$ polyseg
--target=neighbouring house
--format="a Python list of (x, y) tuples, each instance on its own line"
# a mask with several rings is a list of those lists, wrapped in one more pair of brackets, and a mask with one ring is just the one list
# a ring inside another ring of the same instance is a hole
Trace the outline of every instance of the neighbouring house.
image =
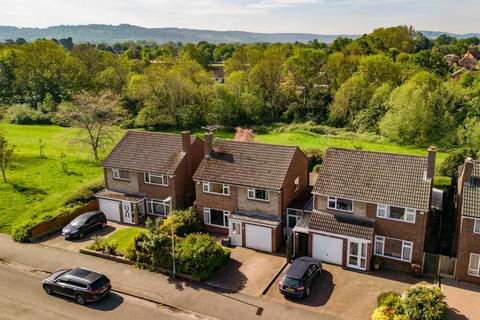
[(243, 246), (267, 252), (277, 252), (283, 240), (287, 205), (293, 201), (299, 195), (304, 193), (308, 185), (308, 160), (299, 147), (217, 139), (213, 140), (212, 133), (207, 133), (204, 139), (204, 158), (193, 177), (196, 185), (196, 199), (195, 206), (200, 217), (210, 232), (226, 235), (230, 236), (232, 245)]
[(183, 132), (179, 134), (169, 134), (135, 131), (129, 130), (101, 164), (104, 169), (105, 189), (96, 194), (99, 210), (103, 211), (109, 220), (133, 224), (138, 224), (144, 221), (148, 215), (154, 217), (164, 217), (174, 210), (180, 208), (185, 208), (193, 204), (195, 197), (195, 189), (192, 177), (203, 156), (203, 141), (196, 137), (191, 136), (190, 132)]
[(480, 284), (480, 160), (475, 160), (467, 159), (461, 167), (458, 182), (457, 209), (458, 242), (457, 251), (457, 261), (455, 271), (455, 278), (464, 281)]
[(302, 215), (294, 228), (294, 251), (297, 256), (306, 254), (326, 262), (360, 270), (369, 270), (373, 256), (380, 256), (384, 266), (407, 271), (415, 264), (422, 265), (427, 222), (431, 206), (431, 197), (435, 166), (436, 151), (432, 147), (428, 152), (428, 156), (419, 156), (334, 148), (328, 148), (313, 191), (313, 210)]
[(469, 49), (467, 52), (457, 63), (459, 67), (464, 67), (468, 69), (469, 70), (475, 69), (478, 61), (480, 60), (480, 49), (476, 48), (472, 49)]
[(458, 55), (454, 54), (448, 54), (444, 56), (444, 60), (447, 62), (450, 67), (454, 67), (457, 66), (458, 61), (459, 63), (460, 57)]

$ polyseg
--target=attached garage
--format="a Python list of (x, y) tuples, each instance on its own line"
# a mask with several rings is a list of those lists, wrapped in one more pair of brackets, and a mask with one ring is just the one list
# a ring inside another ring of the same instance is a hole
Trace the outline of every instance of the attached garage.
[(100, 198), (98, 198), (99, 206), (99, 210), (105, 214), (107, 219), (109, 220), (116, 221), (120, 222), (120, 202), (118, 201)]
[(343, 257), (343, 240), (341, 239), (318, 234), (313, 234), (312, 243), (312, 257), (316, 258), (323, 262), (326, 262), (339, 265), (342, 265)]
[(251, 224), (245, 224), (245, 247), (255, 249), (268, 252), (272, 252), (272, 228)]

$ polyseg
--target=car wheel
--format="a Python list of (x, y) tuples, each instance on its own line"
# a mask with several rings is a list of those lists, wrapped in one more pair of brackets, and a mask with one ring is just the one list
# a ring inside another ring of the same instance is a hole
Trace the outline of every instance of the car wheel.
[(43, 285), (43, 287), (44, 291), (48, 294), (51, 294), (53, 291), (51, 287), (52, 286), (47, 285)]
[(77, 294), (75, 298), (78, 304), (83, 305), (84, 305), (86, 301), (85, 300), (84, 296), (80, 294)]

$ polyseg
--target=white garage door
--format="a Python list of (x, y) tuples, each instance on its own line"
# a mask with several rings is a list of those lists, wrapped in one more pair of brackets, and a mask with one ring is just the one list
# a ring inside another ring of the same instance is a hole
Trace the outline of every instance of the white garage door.
[(107, 219), (110, 220), (116, 221), (120, 222), (120, 203), (117, 201), (110, 200), (104, 199), (99, 198), (99, 210), (105, 214)]
[(245, 224), (245, 245), (246, 247), (268, 252), (272, 252), (272, 230), (271, 228), (254, 225), (249, 224)]
[(341, 239), (326, 236), (315, 234), (313, 234), (312, 249), (312, 257), (316, 258), (323, 262), (327, 262), (335, 264), (342, 265), (343, 249), (343, 240)]

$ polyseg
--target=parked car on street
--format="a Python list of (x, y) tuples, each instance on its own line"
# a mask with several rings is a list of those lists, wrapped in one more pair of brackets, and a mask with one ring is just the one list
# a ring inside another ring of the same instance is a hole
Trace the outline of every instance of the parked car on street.
[(73, 220), (67, 225), (62, 229), (62, 236), (66, 239), (79, 239), (83, 238), (85, 234), (99, 228), (105, 228), (107, 224), (107, 220), (105, 214), (101, 212), (97, 211), (92, 211), (83, 214), (79, 216)]
[(57, 271), (42, 281), (43, 288), (47, 294), (57, 293), (58, 294), (74, 298), (77, 302), (82, 305), (88, 302), (96, 301), (104, 297), (110, 292), (111, 288), (110, 280), (103, 274), (83, 268), (76, 268), (74, 269), (62, 269)]
[(301, 298), (309, 296), (311, 287), (313, 280), (320, 276), (322, 271), (322, 267), (320, 261), (310, 257), (301, 257), (293, 261), (291, 265), (279, 283), (279, 290), (283, 295), (296, 298)]

